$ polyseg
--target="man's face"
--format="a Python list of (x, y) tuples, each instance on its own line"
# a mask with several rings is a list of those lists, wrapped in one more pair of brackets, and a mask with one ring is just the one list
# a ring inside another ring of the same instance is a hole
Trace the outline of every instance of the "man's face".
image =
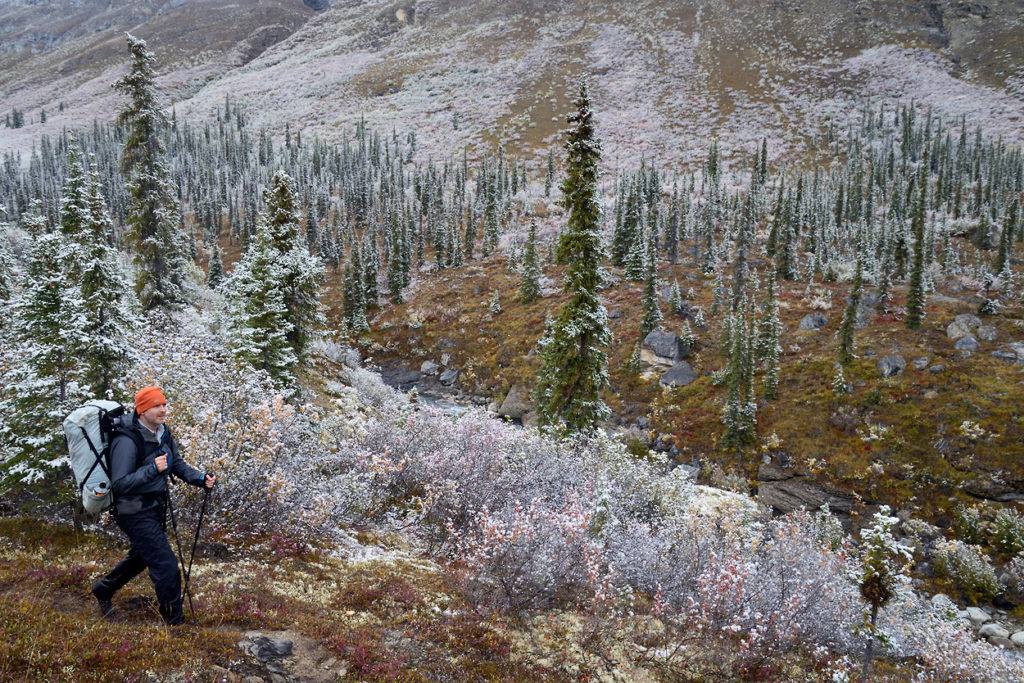
[(167, 404), (163, 403), (152, 407), (140, 414), (140, 419), (148, 426), (154, 427), (162, 424), (165, 422), (168, 410)]

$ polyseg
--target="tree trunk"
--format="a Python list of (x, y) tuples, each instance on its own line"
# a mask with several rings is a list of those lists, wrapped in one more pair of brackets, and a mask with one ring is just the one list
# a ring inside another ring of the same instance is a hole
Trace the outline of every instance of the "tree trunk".
[(874, 605), (872, 608), (870, 621), (872, 629), (867, 641), (866, 648), (862, 670), (862, 683), (866, 683), (868, 674), (869, 666), (872, 655), (874, 640), (874, 629), (876, 622), (878, 607)]

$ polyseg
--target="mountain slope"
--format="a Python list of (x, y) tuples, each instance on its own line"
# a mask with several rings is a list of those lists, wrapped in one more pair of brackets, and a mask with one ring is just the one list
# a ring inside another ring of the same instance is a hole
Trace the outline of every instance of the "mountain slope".
[[(1024, 140), (1024, 46), (1021, 2), (771, 2), (642, 2), (625, 9), (613, 2), (345, 2), (315, 15), (299, 2), (218, 3), (208, 0), (199, 3), (139, 2), (116, 23), (93, 2), (77, 3), (68, 17), (78, 28), (60, 29), (54, 13), (8, 10), (0, 16), (0, 27), (16, 26), (0, 86), (7, 100), (30, 112), (66, 100), (70, 109), (49, 128), (110, 116), (112, 97), (105, 85), (114, 78), (102, 68), (118, 62), (117, 32), (132, 27), (151, 42), (165, 75), (162, 83), (181, 115), (206, 116), (228, 95), (246, 105), (258, 122), (281, 134), (285, 125), (334, 139), (363, 116), (376, 128), (416, 133), (421, 150), (436, 157), (499, 140), (525, 157), (528, 150), (543, 153), (561, 127), (568, 105), (566, 93), (582, 75), (590, 75), (608, 163), (634, 165), (642, 156), (672, 163), (693, 163), (715, 136), (731, 151), (767, 137), (776, 153), (805, 151), (826, 120), (848, 120), (860, 99), (918, 101), (950, 116), (963, 116), (1010, 141)], [(29, 137), (0, 128), (0, 147), (27, 147)], [(100, 29), (99, 37), (81, 46), (79, 33)]]

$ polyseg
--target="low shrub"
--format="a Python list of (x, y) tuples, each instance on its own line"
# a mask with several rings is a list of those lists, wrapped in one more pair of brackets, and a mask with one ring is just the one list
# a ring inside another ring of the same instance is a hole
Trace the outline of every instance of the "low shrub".
[(947, 540), (938, 542), (934, 555), (935, 567), (937, 572), (951, 581), (973, 601), (988, 601), (999, 595), (1002, 589), (994, 570), (986, 555), (979, 546), (965, 543), (958, 540)]
[(1024, 516), (1014, 508), (1002, 508), (995, 515), (991, 525), (990, 540), (992, 544), (1008, 556), (1012, 556), (1024, 551)]

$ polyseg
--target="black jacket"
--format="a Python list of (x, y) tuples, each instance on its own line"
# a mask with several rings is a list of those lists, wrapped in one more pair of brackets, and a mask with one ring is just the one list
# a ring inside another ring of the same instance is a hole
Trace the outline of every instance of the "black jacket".
[[(203, 486), (203, 473), (192, 467), (179, 456), (176, 444), (169, 428), (165, 424), (161, 440), (157, 441), (154, 435), (140, 425), (137, 414), (132, 413), (115, 426), (112, 440), (110, 458), (112, 489), (118, 514), (133, 514), (151, 506), (158, 505), (166, 493), (170, 473), (192, 485)], [(168, 469), (158, 473), (154, 460), (165, 451), (168, 455)]]

